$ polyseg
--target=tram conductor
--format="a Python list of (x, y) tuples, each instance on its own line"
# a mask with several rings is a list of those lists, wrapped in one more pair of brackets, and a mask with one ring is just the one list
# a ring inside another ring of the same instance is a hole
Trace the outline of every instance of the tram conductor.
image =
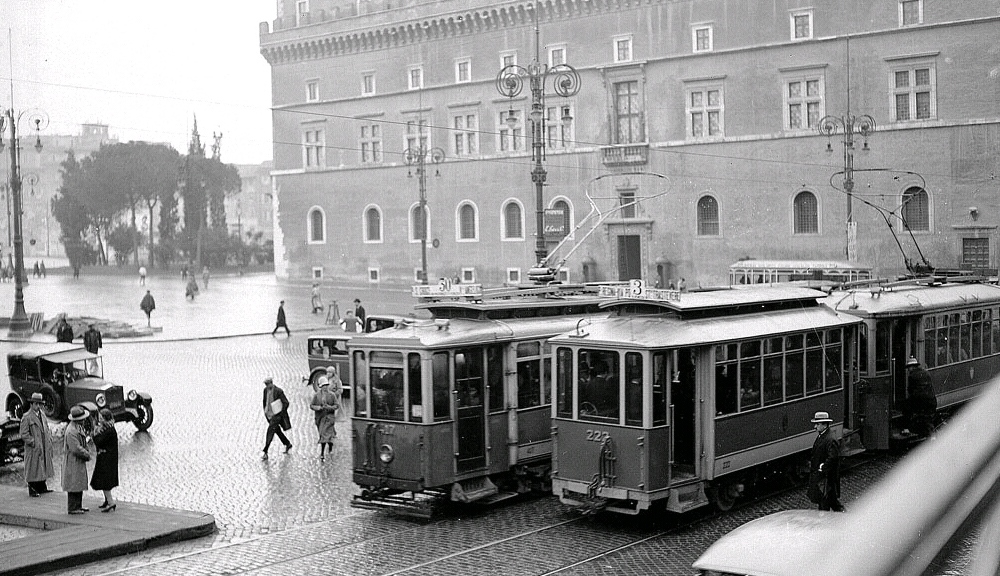
[(819, 510), (845, 511), (839, 500), (840, 492), (840, 443), (830, 430), (830, 426), (833, 421), (828, 412), (821, 411), (816, 413), (811, 421), (817, 433), (817, 437), (812, 450), (810, 467), (809, 484), (807, 495), (811, 502), (818, 504)]

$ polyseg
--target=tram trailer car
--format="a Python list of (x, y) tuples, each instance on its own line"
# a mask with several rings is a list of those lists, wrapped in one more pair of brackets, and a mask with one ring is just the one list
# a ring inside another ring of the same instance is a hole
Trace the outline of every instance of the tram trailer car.
[(551, 395), (549, 337), (572, 329), (598, 313), (600, 300), (592, 294), (555, 297), (551, 295), (428, 303), (416, 307), (431, 310), (434, 320), (408, 320), (349, 343), (351, 368), (356, 391), (352, 421), (353, 481), (362, 489), (351, 504), (358, 508), (392, 509), (401, 514), (428, 517), (440, 501), (486, 503), (535, 488), (550, 492), (549, 473), (551, 459), (550, 414)]
[(861, 319), (859, 359), (860, 380), (854, 410), (861, 443), (865, 449), (887, 449), (895, 442), (907, 442), (915, 438), (904, 417), (907, 398), (907, 360), (913, 356), (929, 372), (935, 392), (939, 411), (950, 412), (980, 394), (985, 383), (1000, 373), (1000, 286), (972, 279), (940, 278), (930, 277), (893, 282), (875, 281), (867, 285), (832, 292), (823, 302), (829, 308)]
[(766, 473), (799, 473), (803, 456), (812, 446), (815, 434), (810, 419), (817, 410), (831, 413), (834, 434), (842, 435), (851, 405), (860, 319), (819, 304), (825, 293), (805, 287), (751, 287), (685, 293), (657, 290), (623, 290), (612, 286), (601, 292), (614, 298), (605, 305), (616, 312), (577, 331), (550, 339), (554, 357), (553, 453), (552, 472), (553, 491), (563, 503), (579, 508), (635, 514), (655, 506), (681, 513), (711, 503), (726, 511), (749, 485)]

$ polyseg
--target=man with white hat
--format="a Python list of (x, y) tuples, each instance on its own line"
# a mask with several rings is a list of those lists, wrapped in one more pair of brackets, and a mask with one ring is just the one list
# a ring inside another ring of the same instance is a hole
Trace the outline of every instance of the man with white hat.
[(62, 483), (63, 490), (68, 493), (68, 514), (85, 514), (89, 509), (82, 506), (82, 492), (88, 489), (88, 480), (87, 463), (91, 458), (87, 445), (86, 434), (83, 423), (90, 415), (89, 411), (78, 405), (72, 408), (69, 415), (69, 423), (65, 432), (65, 458), (63, 470)]
[(839, 468), (840, 464), (840, 444), (829, 429), (833, 421), (828, 412), (818, 410), (811, 421), (818, 434), (812, 449), (809, 482), (807, 495), (812, 502), (818, 504), (819, 510), (845, 511), (843, 505), (839, 502), (840, 490)]
[(30, 407), (22, 418), (20, 425), (20, 434), (25, 444), (24, 467), (24, 475), (28, 488), (29, 496), (34, 497), (53, 491), (47, 487), (47, 479), (54, 476), (52, 442), (47, 420), (41, 409), (44, 402), (43, 395), (35, 391), (29, 399)]

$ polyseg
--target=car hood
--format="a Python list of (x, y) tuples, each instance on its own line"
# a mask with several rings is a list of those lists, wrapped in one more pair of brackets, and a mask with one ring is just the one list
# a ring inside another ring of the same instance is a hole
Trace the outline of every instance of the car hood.
[(98, 390), (103, 391), (120, 386), (101, 378), (93, 377), (86, 377), (73, 381), (70, 385), (70, 387), (77, 389)]

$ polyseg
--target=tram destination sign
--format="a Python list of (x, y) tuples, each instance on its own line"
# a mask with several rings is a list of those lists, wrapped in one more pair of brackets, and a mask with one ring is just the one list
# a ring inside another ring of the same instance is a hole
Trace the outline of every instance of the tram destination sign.
[(430, 285), (415, 285), (411, 287), (412, 296), (416, 298), (436, 298), (440, 297), (453, 298), (458, 298), (462, 297), (471, 298), (481, 298), (483, 293), (481, 284), (466, 284), (454, 283), (449, 279), (442, 279), (438, 284)]
[(644, 281), (640, 280), (632, 280), (626, 285), (608, 285), (600, 286), (599, 292), (599, 296), (609, 298), (642, 300), (655, 301), (681, 301), (681, 292), (677, 290), (647, 288)]

